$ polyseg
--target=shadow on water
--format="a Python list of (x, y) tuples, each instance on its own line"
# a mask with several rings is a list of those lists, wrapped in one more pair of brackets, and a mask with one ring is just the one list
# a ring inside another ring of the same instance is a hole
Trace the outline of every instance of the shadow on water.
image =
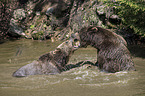
[(135, 57), (145, 58), (145, 44), (141, 45), (129, 45), (128, 48), (130, 51), (131, 55), (133, 55)]
[(0, 44), (7, 43), (8, 41), (15, 42), (19, 40), (21, 39), (19, 38), (11, 38), (5, 39), (1, 39), (1, 36), (0, 38)]
[(92, 66), (97, 66), (95, 64), (89, 61), (81, 61), (75, 64), (69, 64), (64, 67), (63, 71), (67, 71), (74, 68), (80, 67), (84, 65), (89, 65), (88, 68)]

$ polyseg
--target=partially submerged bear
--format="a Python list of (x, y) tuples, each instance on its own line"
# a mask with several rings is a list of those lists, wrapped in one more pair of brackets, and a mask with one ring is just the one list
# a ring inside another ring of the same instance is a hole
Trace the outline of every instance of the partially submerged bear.
[(69, 41), (66, 41), (59, 45), (55, 50), (48, 53), (44, 55), (40, 56), (39, 60), (35, 61), (33, 61), (33, 62), (22, 67), (15, 72), (13, 74), (14, 77), (24, 77), (30, 75), (36, 75), (47, 74), (47, 75), (60, 73), (64, 70), (63, 69), (68, 62), (71, 55), (71, 54), (78, 48), (73, 46), (73, 41), (71, 40), (67, 40)]
[(103, 28), (95, 26), (88, 26), (90, 27), (85, 27), (81, 29), (78, 33), (75, 34), (76, 38), (80, 41), (80, 47), (88, 47), (86, 46), (90, 45), (95, 48), (98, 49), (97, 59), (98, 63), (97, 61), (98, 66), (101, 70), (114, 73), (114, 72), (123, 71), (135, 70), (134, 65), (134, 64), (131, 58), (130, 53), (126, 46), (127, 46), (127, 44), (125, 40), (119, 35), (118, 35), (115, 33)]

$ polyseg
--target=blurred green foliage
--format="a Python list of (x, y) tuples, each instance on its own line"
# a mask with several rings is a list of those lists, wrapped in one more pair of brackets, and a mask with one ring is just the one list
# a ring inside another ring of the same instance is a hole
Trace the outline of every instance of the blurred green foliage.
[(30, 29), (33, 29), (35, 26), (36, 25), (32, 25), (31, 24)]
[(33, 39), (36, 40), (43, 40), (44, 38), (44, 31), (37, 31), (39, 32), (34, 33), (36, 32), (32, 33), (32, 35)]
[(111, 7), (114, 7), (115, 9), (115, 14), (119, 15), (122, 19), (122, 26), (126, 26), (131, 28), (134, 29), (134, 32), (144, 37), (145, 37), (145, 27), (144, 29), (145, 25), (145, 0), (99, 0)]

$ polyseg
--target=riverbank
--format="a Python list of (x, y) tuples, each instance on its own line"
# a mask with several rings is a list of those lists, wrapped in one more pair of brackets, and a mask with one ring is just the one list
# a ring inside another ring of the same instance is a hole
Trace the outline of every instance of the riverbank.
[[(18, 1), (12, 0), (8, 2), (7, 0), (5, 1), (0, 1), (1, 3), (1, 14), (0, 33), (0, 43), (4, 41), (4, 39), (16, 39), (23, 38), (35, 40), (45, 40), (49, 39), (56, 40), (65, 40), (69, 38), (72, 33), (75, 33), (79, 31), (82, 27), (86, 27), (92, 25), (100, 26), (106, 29), (109, 29), (124, 37), (128, 43), (129, 44), (136, 44), (145, 43), (144, 32), (144, 17), (144, 5), (143, 7), (144, 1), (140, 2), (137, 0), (125, 1), (127, 0), (112, 1), (108, 2), (105, 0), (21, 0)], [(131, 12), (128, 14), (124, 14), (124, 9), (126, 13)]]

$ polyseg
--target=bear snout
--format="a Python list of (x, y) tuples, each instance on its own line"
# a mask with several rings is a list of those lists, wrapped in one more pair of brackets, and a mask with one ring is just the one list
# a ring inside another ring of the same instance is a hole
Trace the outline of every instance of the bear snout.
[(14, 72), (12, 76), (15, 77), (25, 77), (27, 76), (23, 73), (26, 73), (22, 70), (16, 70), (18, 71)]

